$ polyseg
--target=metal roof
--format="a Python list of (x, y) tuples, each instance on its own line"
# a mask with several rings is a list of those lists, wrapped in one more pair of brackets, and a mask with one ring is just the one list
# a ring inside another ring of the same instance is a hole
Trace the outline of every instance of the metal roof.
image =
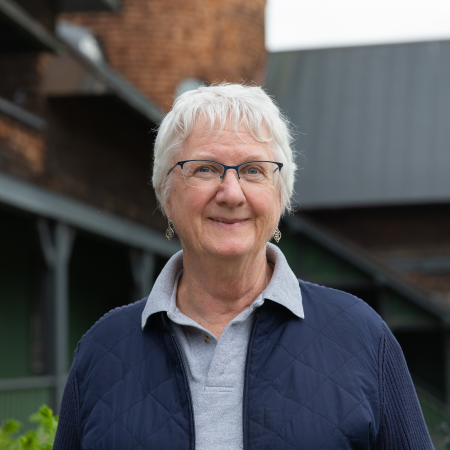
[(428, 42), (285, 52), (271, 54), (266, 83), (267, 89), (300, 132), (296, 145), (300, 170), (295, 188), (297, 204), (306, 208), (450, 201), (450, 41)]

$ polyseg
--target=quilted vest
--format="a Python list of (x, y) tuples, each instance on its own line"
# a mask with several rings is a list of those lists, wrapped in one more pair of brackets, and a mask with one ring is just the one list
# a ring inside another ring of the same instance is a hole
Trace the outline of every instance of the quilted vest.
[[(332, 450), (341, 449), (368, 449), (375, 439), (379, 428), (378, 353), (382, 322), (379, 316), (364, 302), (348, 294), (300, 281), (306, 319), (300, 319), (283, 306), (268, 300), (258, 311), (248, 349), (245, 377), (243, 420), (244, 434), (245, 450), (280, 449)], [(165, 313), (155, 314), (148, 321), (145, 329), (141, 330), (141, 315), (146, 299), (112, 311), (102, 318), (80, 341), (75, 360), (78, 402), (80, 407), (79, 422), (83, 449), (98, 450), (195, 449), (195, 429), (188, 383), (181, 355)]]

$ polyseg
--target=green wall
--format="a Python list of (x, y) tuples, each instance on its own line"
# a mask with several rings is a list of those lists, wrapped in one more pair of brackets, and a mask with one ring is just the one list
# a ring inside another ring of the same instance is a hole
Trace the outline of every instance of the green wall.
[(70, 266), (70, 287), (69, 304), (70, 324), (69, 329), (70, 355), (72, 356), (78, 342), (81, 338), (102, 316), (113, 308), (127, 304), (139, 299), (132, 296), (134, 285), (131, 272), (128, 249), (122, 246), (113, 244), (109, 241), (81, 234), (75, 240)]
[(298, 233), (291, 234), (283, 230), (283, 235), (281, 240), (278, 245), (286, 257), (290, 266), (296, 275), (306, 281), (312, 282), (317, 284), (330, 285), (338, 284), (339, 285), (360, 283), (371, 279), (356, 267), (348, 263), (310, 239)]
[(25, 389), (10, 391), (0, 391), (0, 424), (3, 420), (12, 419), (19, 420), (23, 424), (25, 429), (28, 428), (35, 427), (35, 424), (29, 423), (28, 419), (31, 414), (37, 411), (42, 404), (51, 405), (52, 399), (52, 390), (49, 388), (37, 388), (35, 389)]
[(30, 251), (32, 230), (26, 221), (9, 216), (0, 213), (0, 362), (0, 378), (22, 377), (31, 375), (29, 360), (30, 340), (30, 260)]

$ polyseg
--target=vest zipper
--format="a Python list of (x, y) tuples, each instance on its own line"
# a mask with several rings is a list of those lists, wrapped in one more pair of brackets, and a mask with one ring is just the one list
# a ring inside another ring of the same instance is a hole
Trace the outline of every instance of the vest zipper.
[(189, 383), (183, 357), (179, 347), (174, 333), (170, 332), (172, 340), (176, 349), (178, 356), (180, 360), (186, 389), (188, 399), (190, 419), (191, 423), (191, 444), (190, 446), (191, 450), (195, 450), (195, 426), (193, 412), (193, 407)]
[(257, 310), (255, 320), (252, 329), (248, 347), (247, 352), (245, 368), (244, 388), (243, 397), (243, 449), (246, 450), (248, 447), (247, 431), (248, 425), (248, 383), (249, 375), (248, 377), (249, 365), (249, 361), (255, 332), (260, 315), (260, 310), (263, 306)]

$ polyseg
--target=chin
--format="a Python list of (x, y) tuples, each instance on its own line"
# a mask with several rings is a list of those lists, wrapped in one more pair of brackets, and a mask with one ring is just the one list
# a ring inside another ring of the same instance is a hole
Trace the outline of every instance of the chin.
[(254, 241), (251, 242), (244, 240), (236, 238), (221, 238), (208, 243), (210, 245), (206, 245), (206, 249), (208, 253), (212, 254), (218, 257), (231, 258), (235, 258), (243, 256), (251, 252), (255, 247)]

